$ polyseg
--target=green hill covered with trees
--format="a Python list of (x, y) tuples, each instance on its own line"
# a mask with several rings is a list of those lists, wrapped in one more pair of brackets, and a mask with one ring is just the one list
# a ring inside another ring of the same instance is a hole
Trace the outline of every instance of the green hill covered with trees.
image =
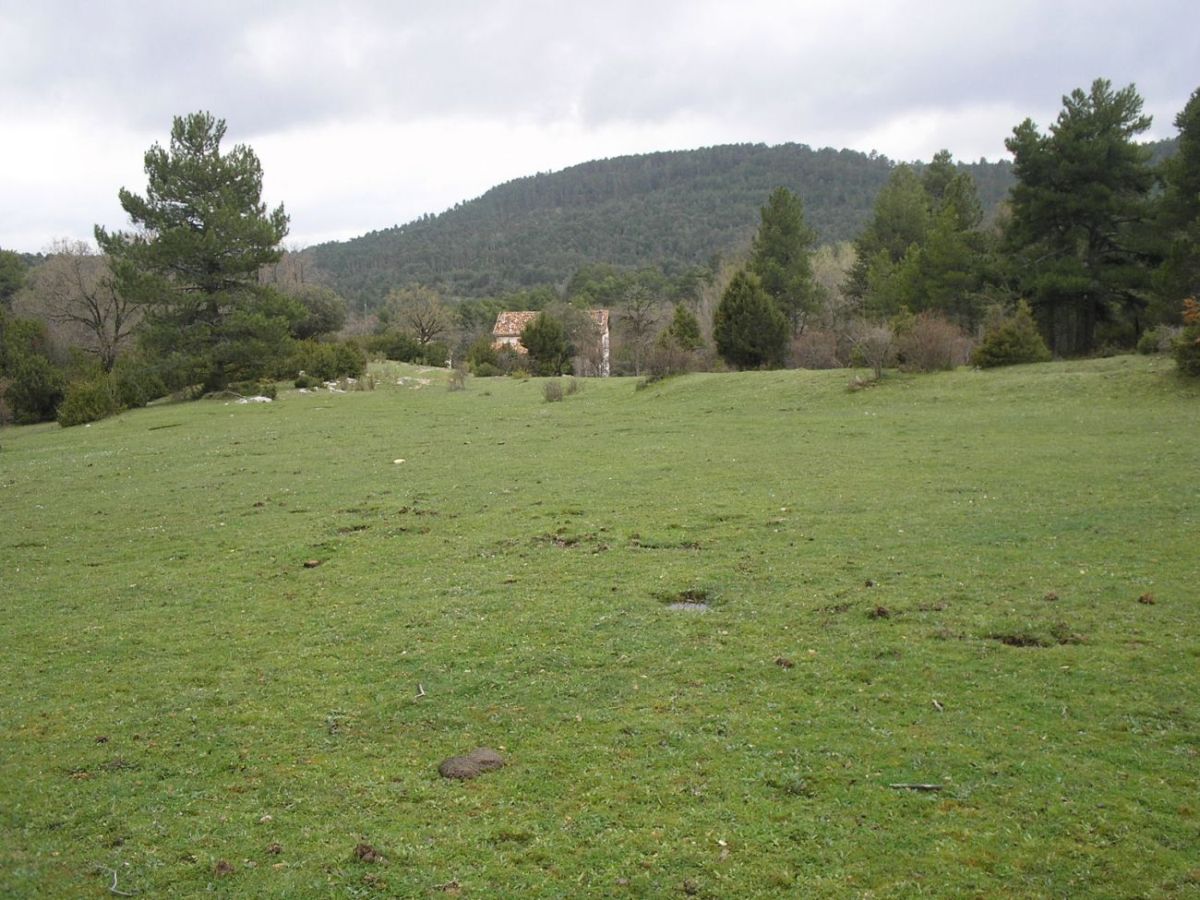
[[(808, 221), (822, 242), (853, 240), (870, 217), (873, 202), (895, 166), (888, 158), (849, 150), (815, 149), (799, 144), (772, 146), (744, 144), (630, 156), (589, 162), (554, 173), (543, 173), (511, 181), (441, 214), (346, 241), (318, 245), (307, 251), (338, 292), (361, 307), (375, 307), (393, 286), (414, 283), (436, 285), (446, 293), (463, 297), (494, 296), (543, 284), (563, 284), (585, 263), (600, 262), (626, 267), (654, 266), (669, 271), (704, 264), (714, 256), (745, 248), (754, 232), (763, 200), (777, 188), (786, 187), (802, 199)], [(975, 180), (985, 215), (992, 216), (1014, 183), (1010, 162), (963, 164)]]

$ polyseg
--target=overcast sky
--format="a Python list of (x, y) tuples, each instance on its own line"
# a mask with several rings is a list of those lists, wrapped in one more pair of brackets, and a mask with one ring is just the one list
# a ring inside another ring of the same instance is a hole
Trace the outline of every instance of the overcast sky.
[(513, 178), (622, 154), (747, 142), (873, 149), (896, 160), (927, 158), (944, 146), (961, 159), (1003, 158), (1005, 137), (1027, 116), (1044, 128), (1055, 119), (1063, 94), (1103, 76), (1119, 87), (1135, 82), (1155, 123), (1149, 137), (1172, 136), (1174, 118), (1200, 83), (1200, 15), (1195, 0), (1054, 0), (857, 2), (814, 0), (464, 0), (189, 2), (0, 0), (0, 248), (36, 252), (57, 238), (90, 239), (93, 225), (129, 226), (117, 201), (118, 187), (145, 192), (142, 156), (152, 143), (167, 143), (172, 116), (204, 109), (228, 121), (226, 144), (249, 143), (263, 162), (267, 203), (284, 203), (291, 217), (290, 246), (348, 238), (438, 212)]

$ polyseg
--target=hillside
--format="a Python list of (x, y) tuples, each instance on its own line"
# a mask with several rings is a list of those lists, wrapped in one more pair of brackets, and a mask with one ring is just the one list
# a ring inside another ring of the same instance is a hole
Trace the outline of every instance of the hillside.
[[(670, 270), (706, 264), (714, 254), (727, 254), (745, 245), (757, 225), (759, 210), (772, 190), (785, 185), (803, 199), (808, 220), (824, 241), (853, 240), (866, 221), (877, 193), (895, 165), (885, 157), (792, 144), (771, 147), (747, 144), (630, 156), (584, 163), (561, 171), (513, 180), (443, 213), (344, 242), (321, 244), (307, 251), (343, 296), (371, 307), (394, 285), (417, 282), (439, 285), (453, 296), (489, 296), (542, 284), (563, 284), (582, 263), (602, 262), (631, 267), (654, 265)], [(965, 165), (975, 178), (985, 210), (992, 213), (1013, 182), (1009, 162)]]

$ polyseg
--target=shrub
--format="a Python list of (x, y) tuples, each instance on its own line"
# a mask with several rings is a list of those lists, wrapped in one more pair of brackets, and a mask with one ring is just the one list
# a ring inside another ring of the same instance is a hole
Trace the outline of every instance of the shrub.
[(468, 371), (467, 365), (461, 362), (451, 370), (447, 386), (449, 391), (453, 392), (465, 390)]
[(295, 388), (307, 390), (320, 386), (323, 380), (303, 372), (294, 380), (293, 384)]
[(493, 377), (505, 374), (500, 368), (495, 365), (487, 363), (480, 363), (472, 365), (472, 373), (477, 377)]
[(1174, 353), (1179, 372), (1192, 377), (1200, 377), (1200, 304), (1193, 297), (1184, 301), (1183, 321), (1185, 326), (1174, 342)]
[(561, 375), (570, 368), (573, 349), (568, 339), (566, 329), (562, 321), (546, 312), (541, 312), (528, 323), (522, 331), (520, 341), (527, 351), (530, 365), (538, 375)]
[(493, 344), (490, 336), (485, 335), (476, 339), (469, 347), (466, 353), (466, 360), (471, 372), (478, 376), (486, 374), (482, 370), (487, 369), (486, 376), (500, 373), (499, 361), (497, 351)]
[(674, 375), (689, 372), (695, 363), (696, 352), (682, 347), (674, 341), (659, 339), (651, 349), (645, 360), (645, 368), (653, 382)]
[(422, 345), (413, 337), (405, 332), (394, 330), (371, 336), (367, 342), (368, 350), (372, 353), (380, 355), (387, 359), (402, 362), (416, 362), (418, 357), (423, 355)]
[(882, 378), (884, 368), (891, 364), (895, 355), (895, 338), (891, 328), (885, 325), (875, 324), (860, 321), (852, 331), (850, 337), (852, 348), (852, 362), (871, 368), (876, 380)]
[(30, 424), (54, 419), (58, 408), (63, 399), (66, 385), (63, 373), (44, 356), (29, 354), (19, 358), (9, 369), (9, 383), (5, 393), (5, 403), (15, 424)]
[(61, 427), (70, 427), (97, 421), (116, 414), (122, 410), (115, 379), (110, 373), (98, 372), (88, 377), (72, 381), (67, 385), (64, 398), (58, 410), (57, 419)]
[(346, 341), (333, 344), (337, 372), (339, 376), (359, 378), (367, 371), (367, 354), (357, 345)]
[(742, 270), (735, 275), (723, 295), (714, 314), (713, 335), (717, 351), (726, 362), (741, 369), (774, 368), (782, 365), (791, 329), (786, 318), (763, 288), (757, 276)]
[(838, 339), (836, 334), (830, 331), (808, 329), (793, 339), (791, 349), (792, 364), (799, 368), (818, 370), (840, 368), (845, 364), (838, 356)]
[(959, 327), (938, 315), (930, 312), (922, 312), (906, 323), (897, 340), (897, 353), (902, 368), (908, 371), (927, 372), (950, 370), (967, 363), (971, 358), (972, 341)]
[(259, 380), (250, 380), (229, 384), (228, 391), (245, 397), (254, 396), (261, 396), (275, 399), (277, 395), (277, 386), (273, 381)]
[(1137, 352), (1144, 355), (1169, 353), (1173, 349), (1175, 342), (1181, 333), (1182, 329), (1178, 327), (1163, 324), (1144, 332), (1136, 345)]
[(366, 369), (366, 355), (359, 347), (346, 343), (320, 343), (312, 340), (297, 342), (295, 351), (288, 360), (285, 371), (277, 374), (294, 375), (301, 372), (322, 382), (335, 380), (341, 377), (359, 377)]
[(117, 360), (112, 373), (118, 404), (123, 408), (139, 408), (160, 397), (166, 396), (169, 392), (167, 387), (155, 368), (145, 360), (136, 356), (123, 356)]
[(543, 385), (543, 394), (545, 402), (558, 402), (563, 400), (564, 394), (563, 387), (558, 378), (546, 381)]
[(1038, 330), (1029, 307), (1025, 301), (1021, 301), (1013, 315), (997, 319), (989, 326), (971, 358), (973, 364), (982, 368), (1047, 361), (1051, 358), (1050, 352)]

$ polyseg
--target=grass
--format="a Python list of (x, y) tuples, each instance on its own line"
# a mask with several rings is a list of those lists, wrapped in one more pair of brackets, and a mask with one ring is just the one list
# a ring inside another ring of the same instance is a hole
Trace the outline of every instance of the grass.
[[(541, 380), (470, 380), (465, 391), (447, 391), (444, 373), (394, 369), (372, 393), (282, 395), (269, 406), (204, 402), (139, 410), (86, 428), (37, 427), (0, 431), (0, 604), (6, 620), (0, 651), (0, 895), (110, 897), (109, 888), (151, 896), (207, 891), (244, 896), (888, 896), (943, 895), (1168, 896), (1200, 893), (1200, 607), (1199, 603), (1200, 395), (1158, 360), (1128, 358), (894, 378), (872, 391), (848, 393), (845, 373), (784, 372), (686, 376), (635, 391), (632, 380), (589, 381), (583, 392), (546, 404)], [(510, 764), (469, 783), (439, 779), (438, 762), (483, 744), (499, 748)], [(890, 788), (895, 783), (938, 783), (937, 793)], [(670, 606), (701, 599), (704, 611)]]

